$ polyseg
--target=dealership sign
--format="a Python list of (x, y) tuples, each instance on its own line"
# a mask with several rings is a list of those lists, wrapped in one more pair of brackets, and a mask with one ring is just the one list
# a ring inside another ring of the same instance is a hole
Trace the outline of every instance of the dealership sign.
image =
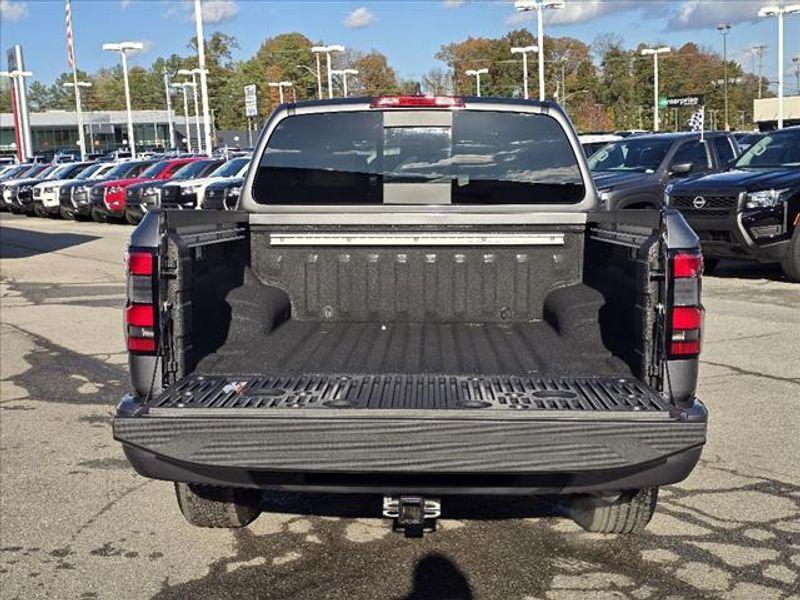
[(703, 95), (686, 95), (688, 96), (666, 97), (661, 97), (659, 100), (659, 104), (660, 108), (673, 108), (701, 106), (705, 104)]

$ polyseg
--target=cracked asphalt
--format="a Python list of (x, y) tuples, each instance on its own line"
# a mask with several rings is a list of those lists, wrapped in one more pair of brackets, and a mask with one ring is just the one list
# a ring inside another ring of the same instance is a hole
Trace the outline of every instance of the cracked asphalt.
[(545, 500), (518, 499), (500, 503), (485, 498), (445, 499), (441, 530), (420, 540), (407, 540), (391, 532), (387, 523), (376, 518), (379, 499), (370, 497), (320, 499), (288, 494), (264, 496), (265, 513), (247, 529), (236, 531), (192, 529), (180, 516), (170, 484), (142, 479), (129, 468), (109, 429), (113, 407), (127, 388), (120, 308), (124, 304), (123, 254), (130, 227), (26, 218), (3, 214), (0, 218), (0, 270), (2, 278), (0, 417), (0, 588), (4, 599), (56, 598), (60, 599), (375, 598), (555, 598), (725, 598), (760, 599), (800, 597), (800, 285), (787, 283), (777, 268), (737, 262), (723, 263), (715, 277), (705, 277), (706, 339), (698, 393), (712, 411), (709, 440), (700, 465), (684, 483), (662, 489), (658, 511), (645, 535), (616, 537), (585, 533), (562, 515), (561, 507)]

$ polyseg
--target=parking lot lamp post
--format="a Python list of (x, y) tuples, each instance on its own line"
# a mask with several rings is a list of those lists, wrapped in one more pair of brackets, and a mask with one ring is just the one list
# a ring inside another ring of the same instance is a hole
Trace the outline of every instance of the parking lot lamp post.
[(476, 70), (467, 70), (465, 75), (476, 78), (476, 93), (477, 97), (481, 97), (481, 74), (488, 74), (488, 68), (484, 68)]
[(168, 125), (170, 148), (175, 150), (176, 144), (172, 110), (172, 101), (171, 97), (169, 75), (165, 69), (163, 76), (165, 91)]
[(529, 99), (528, 66), (527, 57), (528, 53), (538, 53), (538, 46), (534, 45), (523, 47), (511, 47), (511, 54), (521, 54), (523, 62), (523, 91), (525, 99)]
[(179, 75), (190, 76), (192, 80), (190, 84), (193, 89), (193, 94), (195, 117), (195, 124), (196, 130), (198, 151), (202, 154), (204, 150), (200, 120), (200, 113), (197, 81), (196, 76), (198, 72), (198, 69), (180, 69), (178, 72)]
[(322, 96), (322, 73), (320, 73), (319, 58), (319, 54), (324, 54), (328, 67), (328, 98), (333, 98), (333, 73), (331, 73), (331, 52), (344, 52), (344, 47), (337, 44), (334, 44), (330, 46), (312, 46), (311, 50), (317, 58), (317, 89), (321, 100)]
[(796, 4), (781, 7), (775, 6), (765, 7), (759, 10), (758, 17), (777, 17), (778, 23), (778, 129), (782, 129), (784, 124), (784, 20), (784, 16), (792, 14), (800, 13), (800, 4)]
[(64, 82), (63, 86), (67, 88), (75, 88), (76, 113), (79, 133), (79, 138), (77, 144), (80, 148), (81, 156), (81, 160), (84, 161), (86, 156), (85, 141), (83, 131), (83, 118), (81, 100), (81, 88), (89, 88), (93, 84), (89, 82), (78, 81), (76, 82)]
[(728, 88), (727, 65), (727, 37), (731, 29), (731, 25), (728, 23), (721, 23), (717, 25), (717, 29), (723, 37), (723, 63), (724, 97), (724, 114), (725, 130), (730, 131), (729, 118), (729, 101)]
[(132, 159), (136, 157), (134, 130), (132, 116), (129, 80), (127, 62), (127, 52), (131, 51), (142, 50), (144, 46), (141, 42), (122, 42), (118, 43), (106, 43), (101, 46), (104, 51), (119, 52), (122, 64), (127, 115), (128, 141)]
[(187, 83), (174, 83), (170, 85), (176, 89), (182, 89), (183, 93), (184, 116), (186, 136), (183, 141), (186, 143), (188, 152), (192, 151), (190, 130), (190, 126), (188, 106)]
[(543, 12), (547, 9), (563, 9), (566, 5), (564, 1), (560, 0), (515, 0), (515, 9), (519, 12), (527, 12), (532, 10), (537, 12), (537, 44), (539, 49), (538, 58), (539, 94), (539, 100), (543, 101), (545, 98), (544, 65)]
[(641, 54), (644, 56), (648, 56), (652, 55), (654, 59), (654, 107), (653, 105), (654, 114), (653, 123), (655, 132), (659, 132), (659, 81), (658, 58), (659, 55), (671, 52), (670, 47), (660, 47), (658, 48), (646, 48), (642, 49)]
[(279, 100), (280, 104), (283, 104), (285, 100), (284, 93), (284, 88), (288, 87), (291, 88), (293, 87), (293, 82), (289, 81), (282, 81), (280, 82), (269, 82), (268, 86), (272, 88), (277, 88), (279, 92)]
[(359, 74), (359, 71), (355, 69), (343, 69), (341, 70), (334, 70), (333, 74), (339, 77), (341, 77), (343, 85), (343, 94), (346, 99), (348, 96), (348, 85), (347, 78), (349, 74), (355, 76)]
[(194, 8), (198, 57), (198, 68), (194, 71), (200, 75), (200, 89), (202, 101), (203, 113), (203, 126), (205, 134), (205, 139), (204, 143), (198, 142), (202, 152), (204, 147), (206, 155), (212, 156), (213, 151), (211, 114), (208, 90), (204, 35), (203, 30), (203, 20), (201, 6), (201, 0), (194, 0)]

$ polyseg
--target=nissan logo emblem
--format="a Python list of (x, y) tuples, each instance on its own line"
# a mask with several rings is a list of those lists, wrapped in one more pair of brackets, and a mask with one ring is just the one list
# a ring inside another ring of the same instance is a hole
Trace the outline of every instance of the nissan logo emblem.
[(706, 203), (706, 199), (702, 196), (697, 196), (699, 197), (695, 197), (691, 204), (697, 209), (701, 209), (705, 207)]

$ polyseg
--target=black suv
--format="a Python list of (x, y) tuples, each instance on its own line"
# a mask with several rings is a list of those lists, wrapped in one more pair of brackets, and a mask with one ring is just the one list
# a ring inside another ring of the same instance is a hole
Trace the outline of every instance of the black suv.
[(705, 257), (705, 270), (710, 273), (720, 258), (743, 258), (765, 263), (780, 263), (789, 280), (800, 282), (800, 163), (800, 127), (792, 127), (766, 135), (752, 145), (729, 172), (709, 175), (669, 186), (665, 195), (669, 204), (679, 210), (700, 237)]
[(678, 181), (728, 169), (739, 153), (737, 142), (731, 134), (720, 132), (706, 132), (702, 139), (699, 133), (679, 132), (632, 136), (607, 145), (589, 158), (589, 166), (595, 183), (605, 207), (610, 210), (625, 208), (655, 208), (661, 206), (665, 188), (668, 184)]

